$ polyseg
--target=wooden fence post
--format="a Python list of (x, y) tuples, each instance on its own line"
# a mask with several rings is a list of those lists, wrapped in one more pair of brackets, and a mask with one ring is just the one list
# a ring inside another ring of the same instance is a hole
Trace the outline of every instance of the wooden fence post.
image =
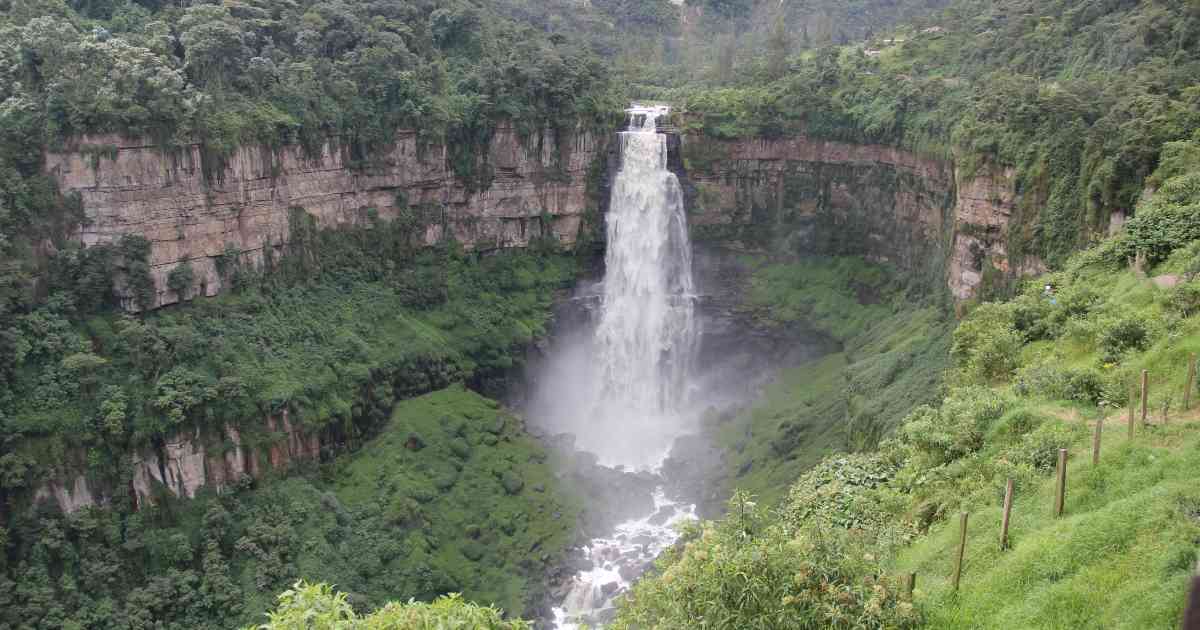
[(1185, 387), (1183, 407), (1185, 411), (1190, 410), (1190, 396), (1195, 383), (1196, 365), (1197, 357), (1195, 353), (1189, 354), (1188, 367), (1188, 374)]
[(1141, 396), (1140, 400), (1141, 404), (1141, 422), (1144, 427), (1146, 425), (1148, 416), (1148, 370), (1143, 369), (1141, 376)]
[(1067, 472), (1067, 449), (1061, 447), (1058, 452), (1057, 484), (1055, 508), (1055, 517), (1062, 517), (1065, 507), (1066, 480)]
[(960, 518), (960, 540), (957, 552), (953, 582), (953, 590), (957, 593), (960, 584), (967, 537), (968, 513), (962, 512)]
[(1104, 420), (1102, 418), (1097, 420), (1093, 437), (1093, 453), (1093, 465), (1099, 465), (1103, 427)]
[(912, 601), (915, 589), (917, 573), (913, 572), (904, 577), (904, 590), (909, 600)]
[(1014, 490), (1014, 479), (1008, 478), (1006, 486), (1003, 511), (1001, 533), (1000, 547), (1002, 551), (1009, 547), (1008, 536)]
[(1128, 437), (1132, 440), (1134, 436), (1135, 426), (1134, 399), (1135, 401), (1136, 390), (1132, 385), (1130, 388), (1130, 396), (1127, 408), (1128, 414)]

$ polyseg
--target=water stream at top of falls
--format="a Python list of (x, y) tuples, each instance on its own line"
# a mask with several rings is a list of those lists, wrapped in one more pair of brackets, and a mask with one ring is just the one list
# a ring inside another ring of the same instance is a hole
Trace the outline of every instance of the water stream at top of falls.
[[(580, 397), (572, 428), (578, 448), (596, 454), (603, 465), (654, 471), (662, 464), (676, 438), (691, 431), (688, 399), (699, 336), (695, 307), (696, 297), (692, 273), (692, 256), (682, 190), (676, 175), (669, 170), (667, 136), (657, 132), (657, 119), (668, 112), (665, 107), (633, 107), (628, 110), (630, 127), (619, 134), (620, 164), (613, 183), (607, 222), (607, 248), (597, 323), (574, 376), (594, 375)], [(695, 518), (695, 505), (681, 505), (668, 498), (660, 485), (654, 496), (652, 513), (618, 524), (610, 535), (592, 540), (584, 549), (584, 560), (555, 616), (555, 627), (566, 630), (584, 622), (593, 628), (601, 625), (614, 614), (613, 601), (664, 550), (677, 540), (676, 523)]]

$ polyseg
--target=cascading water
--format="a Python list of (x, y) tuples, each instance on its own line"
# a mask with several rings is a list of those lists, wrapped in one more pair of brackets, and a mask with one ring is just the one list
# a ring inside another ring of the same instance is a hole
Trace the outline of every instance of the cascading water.
[(619, 134), (621, 164), (613, 185), (607, 223), (607, 253), (600, 316), (594, 339), (599, 369), (590, 427), (579, 435), (581, 446), (598, 454), (603, 462), (636, 467), (652, 466), (665, 455), (671, 441), (687, 427), (682, 426), (684, 399), (694, 361), (698, 335), (694, 310), (695, 297), (690, 246), (682, 192), (677, 177), (667, 169), (667, 137), (656, 130), (656, 121), (666, 108), (631, 108), (631, 129)]
[[(607, 223), (606, 271), (601, 291), (599, 319), (593, 336), (555, 380), (559, 383), (588, 374), (595, 375), (585, 392), (564, 396), (570, 385), (552, 388), (558, 399), (580, 397), (583, 403), (569, 423), (579, 448), (596, 454), (602, 464), (653, 471), (664, 461), (675, 438), (689, 431), (688, 392), (698, 341), (691, 253), (682, 191), (677, 177), (668, 169), (667, 137), (657, 132), (657, 119), (668, 112), (665, 107), (634, 107), (629, 110), (631, 128), (619, 134), (620, 166), (613, 183)], [(695, 517), (695, 506), (676, 505), (659, 488), (654, 497), (654, 513), (619, 524), (610, 536), (595, 539), (584, 549), (585, 565), (574, 578), (561, 606), (555, 610), (557, 628), (568, 629), (583, 621), (595, 628), (612, 614), (613, 597), (626, 589), (656, 556), (676, 540), (675, 523)], [(561, 404), (553, 417), (573, 416)]]

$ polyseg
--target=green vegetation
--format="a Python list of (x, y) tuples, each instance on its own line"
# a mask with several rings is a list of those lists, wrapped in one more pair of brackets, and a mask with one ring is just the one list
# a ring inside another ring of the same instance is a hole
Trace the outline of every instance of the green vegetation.
[(1017, 174), (1020, 202), (1007, 235), (1007, 253), (1016, 262), (1032, 254), (1054, 266), (1062, 264), (1070, 253), (1104, 236), (1112, 211), (1132, 209), (1168, 142), (1188, 140), (1200, 126), (1200, 95), (1192, 84), (1200, 66), (1200, 14), (1194, 4), (1174, 2), (1099, 3), (1082, 0), (1032, 1), (999, 3), (986, 0), (953, 0), (943, 9), (860, 45), (802, 47), (782, 64), (765, 54), (744, 58), (736, 70), (654, 91), (656, 96), (679, 105), (679, 126), (719, 139), (804, 133), (819, 138), (903, 146), (922, 153), (954, 158), (962, 175), (970, 176), (982, 167), (1013, 167)]
[[(431, 600), (446, 593), (461, 592), (467, 600), (497, 604), (517, 615), (542, 595), (541, 580), (572, 540), (579, 506), (563, 492), (546, 461), (549, 454), (524, 433), (519, 421), (492, 402), (458, 386), (397, 404), (378, 436), (358, 451), (323, 464), (303, 464), (297, 474), (255, 482), (247, 477), (220, 495), (206, 489), (193, 500), (178, 500), (163, 492), (156, 505), (134, 513), (116, 509), (85, 509), (67, 516), (46, 508), (15, 515), (8, 531), (9, 559), (0, 587), (3, 604), (0, 622), (15, 628), (114, 627), (227, 628), (261, 619), (276, 594), (300, 577), (336, 583), (348, 592), (355, 610), (376, 608), (391, 600)], [(450, 603), (387, 614), (438, 615)]]
[[(211, 184), (223, 177), (225, 160), (238, 146), (257, 145), (269, 149), (296, 144), (317, 155), (328, 140), (357, 169), (373, 168), (401, 128), (417, 130), (421, 148), (437, 142), (449, 148), (449, 162), (467, 186), (488, 183), (487, 146), (498, 124), (512, 123), (524, 134), (543, 128), (610, 127), (625, 102), (600, 55), (607, 30), (594, 27), (606, 14), (578, 10), (573, 2), (383, 0), (361, 3), (324, 2), (274, 3), (255, 0), (225, 4), (120, 0), (84, 2), (40, 1), (0, 3), (0, 332), (0, 375), (14, 369), (7, 359), (24, 352), (12, 334), (20, 319), (42, 308), (64, 309), (47, 295), (47, 284), (72, 294), (71, 319), (80, 322), (107, 308), (113, 279), (121, 290), (116, 302), (132, 310), (149, 307), (152, 288), (139, 252), (95, 247), (82, 252), (74, 236), (85, 219), (79, 199), (59, 194), (54, 178), (43, 172), (43, 152), (78, 144), (94, 165), (114, 156), (114, 146), (98, 133), (141, 137), (167, 150), (199, 142), (202, 171)], [(185, 268), (167, 282), (174, 292), (192, 290)], [(567, 19), (556, 28), (548, 27), (542, 10), (554, 10)], [(63, 287), (57, 276), (64, 270), (76, 276), (77, 286)], [(566, 36), (597, 32), (595, 37)]]
[(279, 596), (279, 608), (269, 614), (269, 623), (254, 626), (254, 630), (333, 630), (352, 629), (379, 630), (436, 630), (444, 628), (468, 628), (482, 630), (525, 630), (531, 626), (521, 621), (505, 621), (498, 610), (464, 602), (456, 596), (445, 596), (430, 604), (411, 602), (407, 604), (392, 603), (377, 611), (365, 616), (357, 615), (344, 593), (336, 593), (328, 585), (299, 582)]
[[(373, 227), (297, 235), (284, 257), (257, 271), (240, 265), (225, 271), (239, 291), (140, 318), (110, 313), (81, 320), (80, 292), (67, 287), (34, 312), (18, 317), (8, 339), (17, 350), (7, 361), (8, 380), (0, 384), (0, 420), (8, 437), (51, 437), (57, 450), (74, 445), (115, 454), (186, 426), (256, 425), (263, 415), (286, 409), (302, 423), (316, 429), (335, 424), (362, 429), (385, 417), (393, 400), (392, 388), (371, 388), (375, 384), (394, 383), (395, 393), (418, 392), (458, 379), (487, 377), (514, 365), (513, 350), (543, 331), (553, 291), (572, 278), (573, 260), (548, 253), (511, 252), (488, 256), (462, 254), (451, 247), (414, 252), (397, 224), (378, 223)], [(122, 413), (101, 419), (95, 411), (119, 399)]]
[[(437, 416), (413, 418), (400, 411), (390, 426), (421, 435), (426, 455), (384, 466), (370, 448), (356, 460), (335, 459), (318, 480), (293, 478), (209, 500), (175, 502), (165, 488), (154, 489), (161, 507), (136, 510), (129, 492), (132, 458), (182, 433), (220, 454), (226, 426), (238, 429), (242, 443), (264, 461), (281, 438), (262, 419), (286, 413), (291, 423), (335, 450), (362, 444), (384, 426), (398, 400), (463, 381), (484, 385), (516, 364), (516, 351), (544, 330), (553, 292), (573, 276), (573, 260), (539, 249), (490, 255), (464, 254), (452, 245), (414, 250), (402, 221), (336, 231), (305, 231), (303, 211), (294, 212), (296, 238), (281, 257), (252, 268), (234, 251), (222, 271), (236, 291), (139, 317), (108, 312), (85, 317), (82, 301), (111, 305), (118, 299), (107, 281), (91, 281), (106, 268), (83, 264), (64, 266), (44, 305), (16, 318), (5, 339), (19, 352), (5, 357), (6, 377), (0, 384), (0, 422), (3, 428), (0, 488), (7, 505), (1, 584), (5, 622), (20, 627), (60, 627), (69, 620), (106, 627), (136, 617), (178, 627), (222, 627), (265, 609), (271, 595), (298, 576), (331, 580), (378, 604), (399, 596), (427, 599), (457, 590), (518, 612), (538, 589), (528, 576), (540, 576), (573, 530), (574, 512), (548, 478), (536, 451), (511, 421), (477, 432), (474, 423), (497, 422), (497, 412), (464, 393)], [(60, 467), (84, 476), (93, 494), (110, 497), (109, 506), (65, 516), (33, 494)], [(78, 252), (129, 270), (146, 249), (136, 242)], [(489, 516), (504, 523), (476, 523), (500, 539), (471, 541), (464, 518), (497, 500)], [(462, 430), (458, 438), (434, 431), (442, 417)], [(397, 535), (411, 528), (428, 528), (442, 538)], [(358, 481), (343, 488), (336, 482), (343, 471)]]
[[(1069, 259), (1062, 271), (1031, 281), (1011, 301), (976, 305), (954, 332), (949, 357), (954, 361), (939, 403), (914, 407), (891, 438), (862, 454), (829, 456), (796, 479), (774, 513), (737, 494), (723, 522), (700, 524), (685, 534), (685, 547), (660, 561), (658, 574), (638, 584), (621, 609), (620, 621), (628, 627), (682, 627), (701, 614), (717, 628), (768, 627), (1103, 628), (1171, 628), (1179, 622), (1200, 539), (1200, 492), (1195, 484), (1200, 438), (1195, 389), (1190, 410), (1181, 410), (1189, 355), (1200, 351), (1200, 319), (1195, 300), (1200, 241), (1172, 241), (1160, 256), (1147, 256), (1135, 227)], [(1150, 423), (1128, 439), (1124, 421), (1132, 388), (1143, 368), (1150, 371)], [(1196, 203), (1170, 183), (1196, 168), (1167, 161), (1157, 175), (1165, 184), (1142, 207), (1159, 208)], [(971, 514), (963, 586), (955, 596), (950, 579), (960, 512)], [(1109, 256), (1115, 247), (1130, 247), (1151, 274), (1178, 273), (1176, 286), (1164, 288)], [(1052, 514), (1058, 449), (1071, 452), (1065, 517)], [(1004, 484), (1015, 481), (1016, 497), (1008, 551), (998, 548)], [(819, 390), (838, 362), (831, 357), (806, 369)], [(1106, 418), (1100, 465), (1090, 463), (1092, 428)], [(1170, 213), (1154, 218), (1165, 231), (1176, 233), (1192, 218)], [(901, 590), (899, 576), (918, 574), (918, 588), (911, 598)], [(750, 487), (779, 483), (779, 479), (750, 479)], [(809, 419), (809, 430), (820, 436), (821, 419)], [(766, 487), (763, 498), (774, 503), (779, 490)], [(771, 392), (764, 409), (780, 404)]]
[(750, 280), (744, 307), (765, 325), (814, 330), (837, 341), (841, 350), (815, 361), (781, 371), (756, 403), (729, 421), (715, 426), (716, 441), (724, 448), (729, 469), (737, 473), (727, 484), (755, 494), (760, 504), (776, 506), (794, 480), (829, 454), (873, 448), (915, 406), (936, 400), (943, 370), (947, 367), (951, 325), (943, 311), (907, 294), (885, 268), (854, 258), (815, 258), (793, 263), (768, 264), (760, 262)]
[[(472, 601), (524, 615), (576, 529), (578, 510), (516, 419), (461, 386), (493, 391), (546, 324), (552, 292), (571, 281), (575, 264), (542, 243), (523, 253), (467, 254), (451, 243), (417, 246), (434, 212), (415, 206), (390, 223), (365, 208), (354, 229), (320, 231), (302, 208), (291, 209), (288, 246), (256, 254), (227, 249), (217, 265), (225, 295), (207, 299), (205, 278), (184, 261), (164, 281), (183, 303), (156, 313), (149, 240), (136, 236), (84, 249), (74, 237), (86, 220), (80, 199), (61, 194), (42, 166), (46, 150), (76, 148), (94, 167), (115, 156), (110, 133), (142, 137), (166, 150), (198, 142), (206, 185), (219, 185), (227, 159), (238, 146), (298, 146), (315, 155), (328, 141), (357, 172), (373, 171), (399, 129), (416, 129), (420, 148), (447, 146), (447, 161), (469, 189), (490, 183), (489, 143), (497, 127), (607, 130), (629, 97), (659, 98), (677, 105), (676, 125), (709, 141), (689, 144), (688, 167), (703, 170), (723, 157), (719, 140), (790, 135), (895, 146), (954, 161), (960, 179), (1012, 168), (1018, 197), (1004, 246), (1011, 271), (1036, 256), (1057, 271), (995, 303), (964, 305), (969, 314), (955, 330), (940, 292), (852, 258), (756, 263), (745, 305), (763, 326), (821, 332), (840, 345), (839, 352), (782, 373), (758, 404), (712, 427), (740, 486), (726, 520), (694, 526), (623, 605), (617, 627), (809, 628), (1169, 627), (1176, 621), (1199, 535), (1195, 414), (1179, 414), (1186, 355), (1200, 350), (1200, 88), (1200, 5), (1178, 1), (978, 0), (827, 1), (661, 0), (414, 0), (164, 3), (155, 0), (0, 1), (0, 575), (0, 624), (20, 628), (225, 628), (259, 621), (289, 583), (266, 627), (526, 627)], [(154, 505), (135, 510), (130, 462), (184, 434), (220, 454), (228, 427), (263, 461), (282, 438), (262, 420), (285, 417), (328, 448), (289, 477), (244, 478), (186, 501), (157, 486)], [(1150, 408), (1179, 422), (1144, 429), (1132, 442), (1110, 427), (1100, 467), (1074, 456), (1066, 519), (1050, 517), (1051, 472), (1058, 447), (1082, 453), (1093, 421), (1119, 415), (1142, 368), (1152, 373)], [(59, 471), (76, 472), (107, 505), (63, 515), (39, 489)], [(946, 581), (954, 513), (972, 512), (966, 581), (956, 597)], [(1008, 477), (1018, 484), (1012, 550), (1001, 553), (995, 545), (999, 493)], [(1113, 213), (1133, 209), (1124, 229), (1103, 242)], [(902, 594), (896, 575), (920, 573), (916, 596)]]

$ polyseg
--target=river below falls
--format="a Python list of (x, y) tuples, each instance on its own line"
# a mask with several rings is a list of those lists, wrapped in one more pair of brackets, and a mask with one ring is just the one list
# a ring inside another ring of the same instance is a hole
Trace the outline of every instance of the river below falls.
[(600, 627), (612, 620), (616, 613), (615, 599), (628, 590), (634, 581), (651, 566), (656, 558), (675, 543), (679, 536), (678, 525), (696, 518), (696, 505), (682, 504), (668, 499), (660, 486), (654, 493), (654, 511), (649, 516), (619, 523), (608, 537), (594, 538), (583, 548), (584, 558), (579, 571), (573, 576), (568, 593), (560, 605), (554, 609), (554, 628), (561, 630), (573, 630), (585, 625), (590, 628)]

